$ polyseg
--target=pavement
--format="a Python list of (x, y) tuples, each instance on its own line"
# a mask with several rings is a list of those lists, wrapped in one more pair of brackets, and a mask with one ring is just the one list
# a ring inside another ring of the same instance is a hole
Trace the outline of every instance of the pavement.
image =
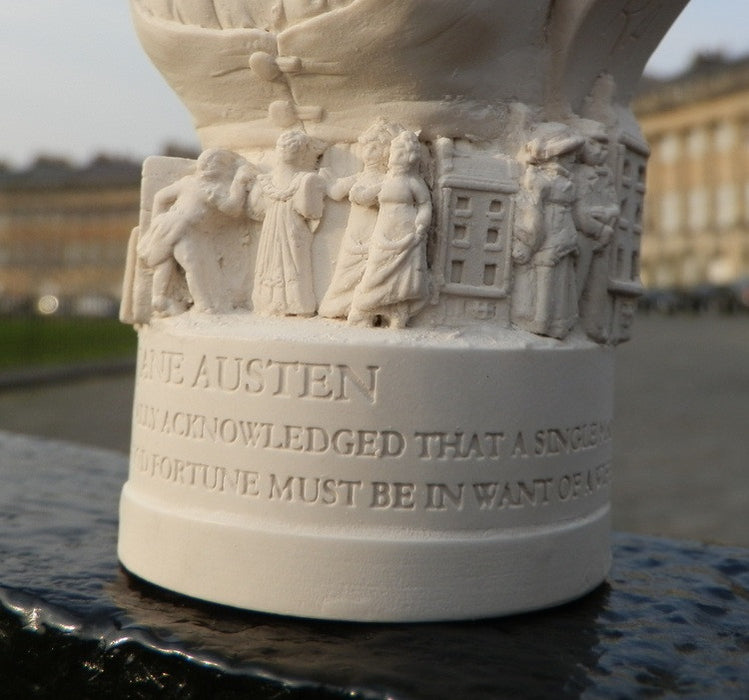
[(134, 371), (124, 368), (118, 375), (109, 372), (84, 376), (77, 372), (65, 379), (60, 372), (53, 381), (45, 383), (36, 379), (24, 388), (14, 381), (11, 387), (0, 387), (0, 429), (8, 431), (100, 447), (125, 453), (129, 452), (131, 414), (134, 389)]
[(632, 341), (617, 349), (617, 367), (614, 444), (614, 528), (619, 530), (736, 545), (749, 546), (749, 315), (727, 316), (654, 316), (637, 317)]
[[(672, 316), (652, 315), (637, 317), (632, 341), (618, 348), (615, 422), (613, 514), (615, 530), (749, 547), (749, 316)], [(0, 381), (0, 429), (102, 447), (124, 453), (128, 452), (133, 388), (132, 366), (126, 363), (115, 370), (103, 367), (28, 383)]]

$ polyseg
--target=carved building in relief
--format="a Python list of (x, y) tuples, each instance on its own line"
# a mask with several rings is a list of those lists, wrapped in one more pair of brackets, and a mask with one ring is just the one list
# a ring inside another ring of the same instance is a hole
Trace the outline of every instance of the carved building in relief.
[(519, 189), (518, 176), (520, 169), (517, 163), (509, 157), (476, 156), (448, 138), (437, 143), (437, 181), (435, 198), (438, 204), (437, 229), (434, 245), (434, 272), (439, 288), (438, 309), (430, 313), (451, 323), (494, 320), (505, 324), (509, 322), (508, 302), (511, 282), (511, 251), (515, 196)]
[(637, 298), (642, 294), (643, 289), (640, 279), (640, 262), (643, 227), (642, 223), (644, 203), (646, 167), (649, 151), (645, 141), (625, 133), (620, 136), (617, 148), (616, 190), (619, 198), (620, 211), (609, 258), (609, 303), (610, 315), (608, 325), (609, 342), (616, 343), (628, 340)]

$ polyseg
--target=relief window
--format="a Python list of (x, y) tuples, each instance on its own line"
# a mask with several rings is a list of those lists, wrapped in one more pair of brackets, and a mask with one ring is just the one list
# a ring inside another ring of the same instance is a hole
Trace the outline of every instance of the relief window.
[(491, 286), (495, 284), (497, 270), (497, 266), (494, 264), (484, 265), (483, 281), (484, 285)]
[(463, 271), (463, 267), (464, 263), (460, 260), (453, 260), (451, 264), (450, 277), (450, 283), (461, 283), (462, 279)]
[(621, 277), (623, 273), (625, 253), (624, 248), (621, 246), (617, 247), (616, 264), (617, 275)]
[(463, 224), (455, 224), (453, 231), (453, 241), (456, 242), (467, 243), (469, 235), (467, 225)]
[(501, 192), (472, 191), (453, 191), (452, 202), (455, 208), (452, 212), (452, 219), (448, 225), (448, 239), (445, 253), (444, 272), (445, 280), (451, 287), (451, 292), (484, 297), (502, 296), (507, 293), (505, 278), (508, 262), (506, 241), (508, 234), (505, 228), (508, 204)]

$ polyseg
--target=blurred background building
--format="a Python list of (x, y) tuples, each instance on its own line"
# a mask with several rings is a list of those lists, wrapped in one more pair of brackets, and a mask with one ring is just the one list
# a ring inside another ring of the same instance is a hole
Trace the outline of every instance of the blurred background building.
[[(25, 169), (0, 168), (0, 313), (60, 313), (84, 316), (115, 316), (118, 309), (129, 234), (139, 218), (141, 164), (130, 160), (99, 155), (82, 167), (52, 157), (41, 157)], [(194, 157), (195, 152), (169, 145), (164, 154)]]
[(115, 310), (120, 291), (128, 233), (138, 221), (140, 165), (126, 161), (99, 157), (84, 168), (74, 167), (66, 162), (49, 158), (40, 158), (26, 170), (0, 172), (0, 299), (5, 313), (35, 310), (43, 313), (68, 312), (80, 315), (109, 315)]
[(648, 167), (641, 260), (641, 276), (646, 287), (655, 290), (671, 290), (691, 299), (692, 304), (706, 303), (729, 304), (732, 290), (749, 306), (749, 299), (744, 290), (749, 279), (749, 57), (728, 61), (718, 54), (702, 54), (697, 57), (687, 71), (673, 79), (665, 81), (644, 79), (634, 109), (651, 149)]

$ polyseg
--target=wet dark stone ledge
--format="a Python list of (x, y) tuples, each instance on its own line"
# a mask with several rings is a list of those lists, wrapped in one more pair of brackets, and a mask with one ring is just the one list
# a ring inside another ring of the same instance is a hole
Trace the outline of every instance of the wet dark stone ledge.
[(0, 433), (0, 697), (86, 697), (268, 698), (465, 699), (532, 698), (749, 698), (749, 550), (622, 534), (614, 535), (614, 567), (607, 583), (582, 600), (548, 611), (502, 619), (421, 625), (371, 625), (314, 622), (239, 611), (179, 597), (127, 576), (116, 560), (117, 499), (127, 471), (126, 458), (116, 453)]

